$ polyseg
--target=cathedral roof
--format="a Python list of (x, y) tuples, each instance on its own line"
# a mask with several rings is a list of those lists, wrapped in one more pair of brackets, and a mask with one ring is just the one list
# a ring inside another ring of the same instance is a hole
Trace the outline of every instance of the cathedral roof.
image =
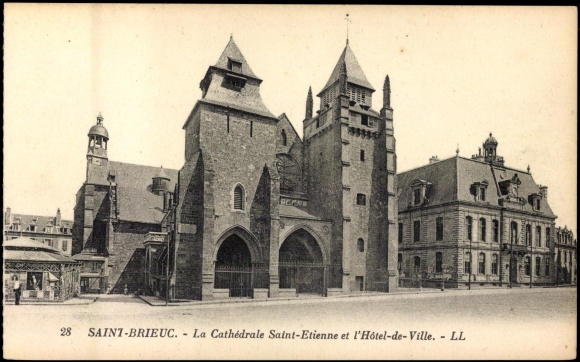
[[(163, 195), (158, 195), (152, 192), (152, 179), (158, 175), (160, 171), (159, 167), (141, 165), (112, 161), (107, 162), (108, 169), (89, 175), (88, 183), (109, 186), (108, 175), (115, 175), (115, 183), (117, 186), (117, 205), (118, 217), (120, 220), (146, 223), (160, 223), (164, 217), (163, 208)], [(171, 192), (174, 188), (178, 177), (178, 170), (163, 168), (163, 172), (169, 180), (169, 189)]]
[(228, 64), (229, 60), (233, 60), (238, 62), (242, 64), (241, 70), (241, 74), (250, 77), (254, 78), (259, 79), (253, 72), (245, 59), (243, 55), (235, 43), (232, 36), (230, 39), (226, 47), (219, 58), (217, 62), (214, 66), (222, 69), (228, 71)]
[(375, 90), (367, 79), (365, 75), (349, 45), (347, 44), (339, 58), (329, 79), (323, 89), (319, 94), (338, 80), (340, 76), (340, 71), (343, 64), (346, 64), (347, 78), (348, 82), (364, 87), (373, 91)]
[[(461, 157), (453, 157), (404, 172), (397, 174), (398, 186), (401, 191), (399, 199), (399, 210), (404, 211), (413, 202), (411, 184), (416, 180), (424, 180), (431, 184), (427, 196), (429, 206), (438, 205), (459, 201), (474, 202), (474, 196), (471, 192), (471, 186), (475, 183), (480, 183), (484, 181), (488, 184), (486, 196), (486, 202), (491, 206), (499, 206), (499, 201), (503, 196), (499, 186), (500, 182), (512, 179), (516, 174), (521, 182), (518, 188), (518, 195), (526, 200), (530, 195), (539, 193), (539, 188), (530, 173), (505, 167), (492, 167), (489, 163)], [(548, 217), (555, 217), (546, 199), (541, 197), (541, 215)], [(532, 205), (527, 201), (520, 209), (526, 212), (534, 212)]]

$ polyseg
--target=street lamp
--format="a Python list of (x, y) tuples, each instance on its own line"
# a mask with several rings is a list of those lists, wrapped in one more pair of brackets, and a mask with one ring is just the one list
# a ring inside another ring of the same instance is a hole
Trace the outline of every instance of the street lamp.
[(472, 238), (470, 238), (469, 243), (469, 273), (468, 286), (468, 290), (471, 290), (471, 283), (472, 265)]

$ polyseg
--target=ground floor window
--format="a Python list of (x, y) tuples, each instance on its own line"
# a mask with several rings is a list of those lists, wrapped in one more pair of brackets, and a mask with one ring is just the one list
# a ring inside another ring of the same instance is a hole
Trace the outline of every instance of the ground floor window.
[(498, 273), (498, 256), (497, 254), (493, 254), (492, 257), (491, 272), (493, 275), (497, 275)]

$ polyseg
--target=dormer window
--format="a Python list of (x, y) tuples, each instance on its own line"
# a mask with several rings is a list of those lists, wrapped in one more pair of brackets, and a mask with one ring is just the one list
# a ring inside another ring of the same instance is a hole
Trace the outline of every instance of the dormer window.
[(475, 182), (475, 183), (471, 185), (471, 189), (470, 190), (472, 195), (474, 195), (475, 201), (479, 201), (483, 202), (487, 201), (487, 192), (488, 182), (484, 180), (484, 181), (479, 182)]
[(35, 232), (36, 230), (36, 225), (32, 224), (30, 225), (29, 226), (29, 231)]
[(427, 196), (429, 191), (432, 184), (424, 180), (416, 180), (411, 183), (412, 195), (412, 206), (417, 206), (422, 205), (428, 202)]
[(421, 190), (417, 188), (413, 190), (413, 204), (416, 205), (420, 205), (422, 200), (421, 195)]
[(542, 195), (538, 193), (534, 193), (529, 196), (528, 200), (531, 205), (533, 210), (538, 212), (541, 211), (541, 201)]
[(241, 62), (230, 59), (228, 59), (228, 70), (239, 73), (242, 73), (242, 64)]

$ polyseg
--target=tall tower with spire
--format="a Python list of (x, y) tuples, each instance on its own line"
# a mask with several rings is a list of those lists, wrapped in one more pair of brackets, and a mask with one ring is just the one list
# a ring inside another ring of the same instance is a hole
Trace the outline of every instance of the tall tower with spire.
[[(172, 285), (189, 297), (200, 298), (212, 298), (215, 288), (220, 288), (222, 281), (214, 270), (225, 264), (243, 268), (253, 265), (267, 264), (269, 259), (278, 259), (277, 209), (279, 201), (279, 185), (275, 168), (277, 127), (278, 119), (267, 109), (260, 95), (261, 79), (256, 76), (232, 37), (229, 41), (216, 63), (209, 67), (200, 84), (202, 98), (197, 101), (183, 127), (186, 135), (185, 154), (186, 161), (180, 173), (176, 222), (181, 228), (174, 240), (171, 252), (179, 256), (172, 268)], [(277, 264), (269, 273), (273, 285), (277, 285)], [(262, 287), (269, 288), (269, 280), (265, 279)]]
[(367, 79), (350, 46), (348, 41), (326, 84), (318, 94), (320, 105), (316, 115), (303, 122), (305, 173), (311, 200), (310, 211), (315, 214), (324, 214), (333, 221), (330, 251), (330, 263), (328, 275), (329, 289), (341, 288), (343, 292), (366, 290), (392, 291), (396, 289), (396, 256), (397, 252), (396, 235), (396, 166), (392, 111), (390, 107), (390, 84), (387, 76), (385, 83), (382, 108), (380, 113), (372, 108), (372, 97), (375, 90)]

